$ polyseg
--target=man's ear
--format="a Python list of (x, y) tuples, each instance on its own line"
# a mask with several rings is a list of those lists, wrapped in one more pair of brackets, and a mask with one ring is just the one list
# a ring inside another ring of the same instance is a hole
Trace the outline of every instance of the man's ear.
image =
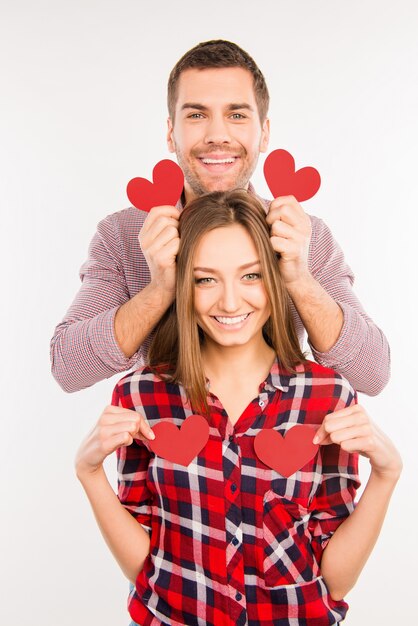
[(173, 136), (174, 130), (172, 122), (170, 117), (168, 117), (167, 122), (167, 144), (169, 152), (174, 153), (175, 151), (175, 145)]
[(262, 129), (262, 135), (260, 145), (260, 152), (267, 152), (270, 136), (270, 121), (267, 117), (263, 122)]

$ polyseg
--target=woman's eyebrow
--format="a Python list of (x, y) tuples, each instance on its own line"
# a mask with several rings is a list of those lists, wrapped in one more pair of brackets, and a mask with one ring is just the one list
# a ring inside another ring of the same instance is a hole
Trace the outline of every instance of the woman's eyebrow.
[[(196, 271), (212, 272), (213, 273), (219, 271), (217, 270), (218, 269), (199, 266), (193, 268), (195, 272)], [(257, 261), (252, 261), (248, 263), (244, 264), (237, 269), (241, 270), (247, 269), (249, 268), (256, 265), (260, 265), (260, 261), (256, 260)]]

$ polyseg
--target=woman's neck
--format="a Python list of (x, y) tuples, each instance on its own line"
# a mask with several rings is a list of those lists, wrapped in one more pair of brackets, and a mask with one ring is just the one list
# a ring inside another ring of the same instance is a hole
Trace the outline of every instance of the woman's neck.
[(274, 351), (265, 341), (263, 337), (258, 342), (254, 342), (250, 345), (229, 347), (219, 345), (206, 340), (202, 347), (202, 356), (205, 374), (211, 382), (222, 380), (225, 381), (229, 379), (245, 381), (255, 379), (258, 384), (266, 377), (276, 356)]

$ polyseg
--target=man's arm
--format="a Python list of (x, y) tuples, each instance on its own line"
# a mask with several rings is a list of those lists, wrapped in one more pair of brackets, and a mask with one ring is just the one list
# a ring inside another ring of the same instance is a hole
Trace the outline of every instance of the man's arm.
[[(137, 237), (142, 221), (135, 218), (141, 213), (134, 213), (135, 223), (127, 217), (129, 213), (123, 212), (125, 221), (119, 226), (121, 233), (117, 230), (114, 219), (108, 218), (102, 221), (90, 245), (88, 261), (83, 265), (81, 272), (82, 285), (63, 321), (56, 328), (51, 343), (51, 367), (53, 375), (64, 390), (70, 392), (79, 390), (132, 367), (139, 359), (138, 351), (173, 299), (175, 282), (175, 258), (179, 243), (177, 227), (178, 210), (174, 207), (157, 207), (149, 213), (141, 229), (140, 248)], [(135, 283), (138, 293), (132, 297), (128, 285), (128, 274), (134, 274), (135, 281), (130, 275), (130, 284)], [(135, 236), (131, 231), (135, 227)]]
[(383, 333), (365, 312), (352, 289), (354, 276), (344, 259), (343, 253), (325, 224), (317, 218), (310, 218), (293, 197), (289, 196), (273, 200), (267, 218), (272, 230), (272, 245), (280, 255), (279, 266), (290, 296), (306, 329), (314, 357), (320, 363), (337, 371), (346, 377), (356, 390), (372, 395), (379, 393), (389, 380), (390, 354), (388, 343)]

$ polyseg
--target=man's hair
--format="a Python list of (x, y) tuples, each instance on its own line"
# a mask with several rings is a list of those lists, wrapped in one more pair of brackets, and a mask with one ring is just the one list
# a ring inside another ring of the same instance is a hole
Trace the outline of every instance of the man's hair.
[(185, 53), (172, 69), (168, 81), (167, 99), (169, 115), (174, 124), (175, 110), (178, 94), (178, 83), (181, 73), (189, 69), (198, 69), (239, 67), (249, 71), (253, 78), (254, 91), (261, 123), (266, 119), (269, 106), (269, 92), (263, 75), (251, 56), (236, 44), (225, 40), (213, 40), (200, 43)]
[(190, 202), (181, 214), (179, 222), (180, 244), (177, 261), (176, 299), (158, 324), (148, 355), (150, 367), (167, 380), (181, 383), (184, 387), (190, 402), (195, 411), (208, 414), (207, 393), (201, 353), (201, 347), (205, 340), (204, 334), (197, 323), (194, 294), (195, 287), (194, 266), (196, 250), (203, 236), (213, 230), (238, 224), (243, 226), (252, 239), (259, 256), (264, 287), (270, 304), (270, 316), (263, 328), (263, 334), (266, 341), (275, 351), (279, 363), (284, 370), (292, 372), (295, 366), (306, 359), (301, 351), (291, 315), (289, 297), (280, 273), (276, 255), (270, 241), (270, 232), (264, 209), (257, 198), (243, 189), (226, 192), (214, 192), (199, 197)]

